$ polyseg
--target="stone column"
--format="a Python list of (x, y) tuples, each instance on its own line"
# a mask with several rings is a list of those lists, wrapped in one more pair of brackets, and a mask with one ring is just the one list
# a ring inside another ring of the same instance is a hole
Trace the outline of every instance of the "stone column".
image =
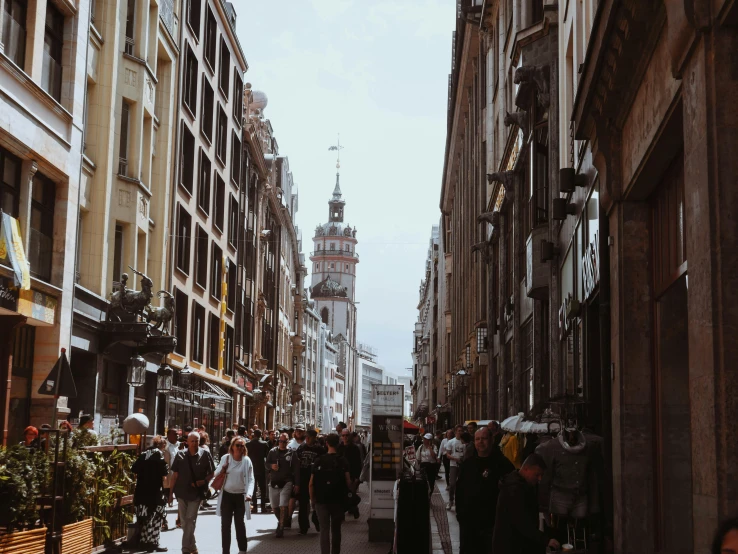
[(33, 181), (38, 168), (36, 161), (30, 160), (23, 160), (21, 167), (21, 175), (26, 177), (21, 180), (21, 186), (19, 208), (19, 222), (24, 249), (28, 257), (30, 246), (31, 214), (31, 210), (33, 190)]

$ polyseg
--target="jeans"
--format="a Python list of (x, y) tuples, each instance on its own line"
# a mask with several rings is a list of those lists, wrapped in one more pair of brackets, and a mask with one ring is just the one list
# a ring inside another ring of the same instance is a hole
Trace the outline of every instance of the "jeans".
[(230, 554), (231, 536), (231, 522), (234, 521), (236, 530), (236, 538), (239, 552), (245, 552), (247, 549), (247, 539), (245, 523), (245, 511), (246, 509), (245, 498), (243, 494), (231, 493), (222, 490), (221, 510), (221, 525), (222, 547), (224, 554)]
[(449, 496), (449, 500), (452, 504), (455, 499), (456, 483), (459, 467), (457, 466), (451, 466), (450, 469), (449, 485), (448, 490)]
[(443, 463), (445, 478), (446, 483), (447, 487), (449, 486), (450, 464), (450, 460), (444, 457), (443, 459)]
[(266, 475), (265, 473), (254, 473), (255, 486), (252, 498), (252, 512), (256, 514), (257, 508), (257, 497), (256, 492), (259, 491), (261, 496), (261, 510), (264, 514), (266, 504), (269, 500), (269, 494), (267, 486)]
[(198, 551), (195, 538), (195, 530), (199, 507), (201, 502), (200, 500), (186, 500), (178, 498), (178, 514), (183, 532), (182, 541), (182, 553), (186, 554)]
[(340, 554), (341, 542), (341, 527), (344, 517), (344, 508), (342, 504), (321, 504), (317, 503), (315, 507), (320, 525), (320, 538), (321, 554)]
[[(304, 485), (300, 487), (300, 491), (298, 494), (299, 508), (298, 517), (299, 527), (301, 531), (307, 532), (310, 526), (310, 506), (311, 504), (309, 494), (309, 487)], [(303, 476), (302, 482), (309, 482), (309, 479), (305, 480)]]

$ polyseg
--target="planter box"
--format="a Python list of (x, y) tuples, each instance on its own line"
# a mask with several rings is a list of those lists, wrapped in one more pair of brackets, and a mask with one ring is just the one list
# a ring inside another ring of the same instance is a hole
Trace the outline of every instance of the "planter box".
[(46, 538), (46, 527), (33, 530), (18, 532), (0, 536), (0, 554), (44, 554)]
[(93, 548), (93, 520), (89, 518), (82, 521), (64, 526), (62, 527), (61, 550), (61, 554), (89, 554)]

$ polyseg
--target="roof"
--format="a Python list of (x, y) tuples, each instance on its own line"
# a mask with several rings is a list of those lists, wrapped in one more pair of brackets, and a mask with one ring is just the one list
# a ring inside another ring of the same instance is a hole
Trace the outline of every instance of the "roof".
[(338, 297), (343, 298), (347, 298), (348, 296), (346, 287), (344, 287), (339, 283), (334, 280), (328, 274), (327, 278), (320, 282), (312, 288), (311, 295), (312, 298)]

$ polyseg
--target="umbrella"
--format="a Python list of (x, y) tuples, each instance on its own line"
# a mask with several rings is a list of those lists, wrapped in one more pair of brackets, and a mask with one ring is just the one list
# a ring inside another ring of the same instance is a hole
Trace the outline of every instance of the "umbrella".
[(419, 427), (412, 424), (406, 421), (403, 421), (403, 429), (405, 433), (410, 434), (417, 434), (419, 430)]
[(519, 432), (521, 427), (523, 423), (524, 414), (522, 412), (514, 416), (509, 417), (502, 422), (501, 427), (504, 431), (511, 432)]
[(66, 356), (66, 349), (62, 348), (60, 356), (45, 380), (42, 383), (38, 390), (38, 394), (45, 395), (51, 395), (56, 397), (63, 396), (73, 398), (77, 396), (77, 392), (76, 387), (69, 362)]

